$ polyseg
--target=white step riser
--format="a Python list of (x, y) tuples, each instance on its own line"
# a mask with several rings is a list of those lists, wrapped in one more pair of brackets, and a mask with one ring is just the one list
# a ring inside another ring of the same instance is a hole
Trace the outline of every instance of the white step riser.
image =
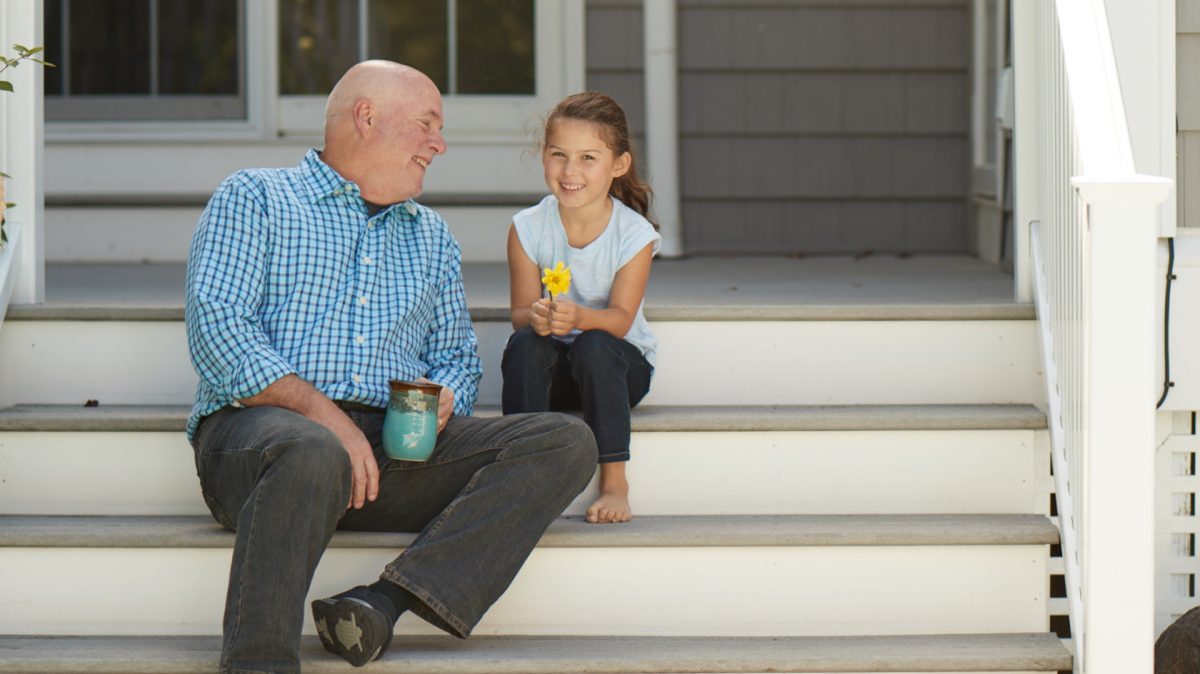
[[(635, 433), (628, 472), (633, 487), (631, 500), (635, 513), (646, 515), (795, 514), (1047, 513), (1050, 486), (1043, 431), (883, 431), (695, 433)], [(0, 514), (206, 514), (194, 468), (192, 450), (181, 433), (142, 432), (80, 433), (0, 432)], [(595, 480), (566, 511), (581, 515), (597, 494)]]
[[(181, 263), (186, 261), (193, 231), (203, 207), (47, 207), (46, 212), (46, 262), (67, 262), (135, 263), (140, 262)], [(505, 262), (507, 228), (518, 207), (474, 206), (438, 207), (463, 249), (463, 257), (465, 262)]]
[[(1029, 403), (1037, 401), (1039, 382), (1035, 364), (1036, 339), (1033, 321), (907, 321), (833, 322), (660, 322), (653, 325), (660, 343), (657, 371), (646, 404), (786, 404)], [(188, 404), (193, 398), (196, 376), (190, 366), (182, 322), (124, 322), (8, 321), (0, 333), (0, 406), (22, 403), (79, 403), (92, 398), (108, 404)], [(487, 322), (476, 324), (486, 372), (479, 397), (482, 404), (499, 404), (501, 379), (499, 367), (503, 346), (512, 329), (507, 323)]]
[[(476, 629), (476, 634), (735, 636), (922, 634), (1033, 632), (1046, 630), (1046, 546), (1036, 546), (537, 549), (512, 585)], [(230, 555), (229, 549), (138, 549), (13, 548), (0, 550), (0, 602), (0, 634), (219, 634)], [(397, 551), (366, 549), (330, 549), (322, 560), (309, 597), (324, 596), (376, 577)], [(397, 624), (399, 633), (432, 633), (434, 629), (410, 615)]]

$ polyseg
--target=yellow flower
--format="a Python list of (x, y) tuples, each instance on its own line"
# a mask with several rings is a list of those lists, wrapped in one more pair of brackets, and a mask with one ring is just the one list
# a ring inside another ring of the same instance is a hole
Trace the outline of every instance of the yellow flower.
[(571, 275), (570, 268), (564, 268), (564, 264), (560, 261), (556, 265), (555, 269), (543, 268), (544, 274), (541, 280), (547, 290), (551, 295), (552, 299), (558, 295), (569, 291), (571, 279)]

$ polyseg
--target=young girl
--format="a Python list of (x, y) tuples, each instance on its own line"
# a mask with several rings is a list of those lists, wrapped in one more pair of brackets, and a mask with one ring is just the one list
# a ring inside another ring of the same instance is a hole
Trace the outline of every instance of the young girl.
[[(641, 313), (652, 258), (662, 242), (655, 225), (646, 219), (652, 190), (637, 177), (624, 111), (610, 96), (590, 91), (568, 97), (552, 110), (545, 124), (542, 154), (545, 181), (551, 193), (538, 204), (515, 215), (508, 239), (512, 323), (515, 331), (506, 346), (502, 363), (504, 413), (580, 410), (597, 438), (600, 467), (600, 496), (585, 513), (588, 522), (623, 522), (631, 519), (625, 463), (629, 458), (630, 410), (648, 393), (657, 343)], [(556, 268), (559, 262), (571, 271), (570, 289), (552, 297), (543, 296), (542, 270)]]

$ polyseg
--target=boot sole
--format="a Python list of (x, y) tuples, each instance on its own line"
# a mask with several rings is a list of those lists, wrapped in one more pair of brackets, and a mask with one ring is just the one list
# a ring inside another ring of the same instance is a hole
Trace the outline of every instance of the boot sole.
[(356, 667), (362, 666), (380, 657), (386, 650), (392, 638), (392, 628), (383, 613), (366, 602), (355, 598), (323, 599), (312, 602), (311, 606), (319, 637), (326, 650), (342, 657)]

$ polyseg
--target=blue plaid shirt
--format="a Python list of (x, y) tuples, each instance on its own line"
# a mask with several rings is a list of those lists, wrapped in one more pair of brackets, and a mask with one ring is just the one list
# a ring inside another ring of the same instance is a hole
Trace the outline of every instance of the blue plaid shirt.
[(437, 212), (407, 200), (370, 216), (357, 186), (341, 177), (311, 149), (297, 168), (241, 170), (224, 180), (200, 217), (190, 250), (186, 286), (186, 326), (191, 358), (200, 380), (186, 431), (190, 440), (203, 416), (257, 394), (284, 375), (297, 374), (331, 398), (386, 408), (389, 392), (388, 380), (426, 378), (455, 390), (455, 414), (471, 415), (482, 367), (461, 281), (461, 250)]

